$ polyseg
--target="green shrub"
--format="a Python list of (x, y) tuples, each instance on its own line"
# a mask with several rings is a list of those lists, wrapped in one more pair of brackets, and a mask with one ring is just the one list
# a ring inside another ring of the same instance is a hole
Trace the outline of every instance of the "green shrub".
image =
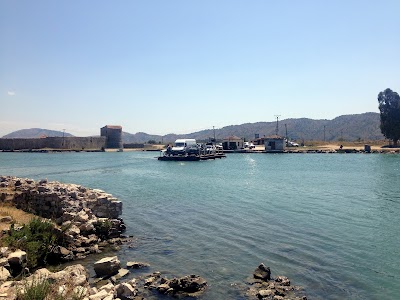
[(95, 228), (97, 236), (98, 236), (103, 240), (108, 238), (110, 231), (112, 227), (112, 223), (108, 220), (104, 220), (106, 221), (98, 221), (94, 223), (93, 224)]
[(23, 226), (21, 230), (16, 230), (12, 224), (9, 235), (4, 239), (8, 246), (18, 248), (27, 252), (27, 262), (29, 268), (34, 268), (38, 266), (45, 265), (47, 257), (51, 251), (51, 248), (57, 244), (58, 237), (55, 233), (54, 226), (51, 222), (37, 218), (34, 218), (27, 224)]

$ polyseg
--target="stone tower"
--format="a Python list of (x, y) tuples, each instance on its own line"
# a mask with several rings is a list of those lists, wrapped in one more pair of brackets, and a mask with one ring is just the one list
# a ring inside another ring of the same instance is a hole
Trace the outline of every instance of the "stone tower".
[(99, 135), (106, 137), (106, 141), (105, 148), (112, 148), (121, 149), (123, 148), (122, 137), (122, 127), (118, 125), (107, 125), (101, 128), (101, 134)]

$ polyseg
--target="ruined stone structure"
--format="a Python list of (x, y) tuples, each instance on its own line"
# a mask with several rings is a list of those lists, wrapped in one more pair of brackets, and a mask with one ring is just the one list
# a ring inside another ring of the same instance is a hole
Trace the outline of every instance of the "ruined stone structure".
[(52, 149), (73, 150), (99, 150), (105, 147), (106, 139), (105, 137), (48, 137), (44, 138), (0, 138), (0, 150), (5, 150), (9, 151), (16, 150), (43, 149), (48, 148)]
[[(64, 184), (57, 182), (50, 182), (43, 180), (36, 182), (30, 179), (25, 179), (8, 176), (0, 176), (0, 188), (11, 187), (15, 192), (11, 200), (13, 205), (27, 212), (47, 218), (57, 219), (61, 217), (64, 219), (71, 215), (75, 214), (88, 209), (90, 213), (99, 218), (105, 218), (114, 219), (119, 217), (122, 212), (122, 202), (101, 190), (91, 189), (75, 184)], [(0, 201), (4, 201), (8, 195), (0, 192)]]
[(11, 151), (41, 149), (74, 150), (103, 150), (107, 148), (123, 149), (122, 136), (122, 127), (115, 125), (107, 125), (101, 129), (101, 136), (89, 137), (56, 137), (34, 138), (0, 138), (0, 151)]
[(100, 132), (102, 137), (106, 137), (106, 139), (105, 148), (112, 148), (119, 149), (123, 148), (122, 137), (122, 127), (118, 125), (105, 125), (107, 126), (102, 127)]

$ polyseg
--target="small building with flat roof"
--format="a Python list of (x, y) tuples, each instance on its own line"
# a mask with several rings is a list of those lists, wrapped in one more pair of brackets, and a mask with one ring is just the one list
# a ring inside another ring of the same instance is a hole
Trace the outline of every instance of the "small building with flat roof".
[(264, 143), (266, 152), (267, 151), (274, 151), (278, 152), (286, 150), (285, 149), (285, 138), (278, 135), (272, 135), (264, 138)]
[(244, 147), (244, 139), (240, 138), (236, 136), (230, 136), (223, 139), (222, 144), (224, 150), (235, 150), (240, 149)]

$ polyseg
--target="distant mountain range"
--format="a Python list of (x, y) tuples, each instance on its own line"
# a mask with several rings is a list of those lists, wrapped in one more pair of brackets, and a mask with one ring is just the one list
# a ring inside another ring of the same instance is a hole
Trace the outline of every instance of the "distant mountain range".
[[(366, 140), (380, 140), (384, 138), (380, 130), (380, 114), (371, 112), (360, 114), (339, 116), (332, 120), (316, 120), (304, 118), (296, 119), (287, 119), (279, 121), (279, 135), (286, 136), (286, 128), (288, 137), (293, 140), (324, 140), (324, 130), (325, 132), (325, 141), (336, 141), (342, 139), (347, 141)], [(260, 137), (271, 135), (276, 133), (276, 122), (259, 122), (255, 123), (247, 123), (239, 125), (232, 125), (214, 130), (217, 141), (232, 135), (244, 138), (248, 140), (254, 139), (257, 133)], [(134, 134), (123, 132), (123, 143), (144, 143), (151, 141), (166, 143), (170, 143), (174, 141), (178, 138), (194, 138), (197, 140), (207, 140), (214, 137), (214, 131), (211, 129), (181, 135), (169, 134), (163, 136), (147, 134), (148, 133), (140, 132)], [(4, 136), (3, 138), (31, 138), (45, 136), (63, 136), (63, 132), (43, 129), (33, 128), (35, 129), (25, 129), (16, 131)], [(65, 136), (74, 136), (65, 132)]]
[[(325, 141), (336, 141), (340, 139), (349, 141), (364, 140), (380, 140), (384, 138), (380, 130), (380, 114), (371, 112), (360, 114), (339, 116), (332, 120), (316, 120), (304, 118), (280, 120), (278, 125), (279, 135), (286, 136), (286, 127), (288, 137), (293, 140), (324, 140), (324, 127), (325, 129)], [(239, 125), (232, 125), (221, 128), (215, 130), (216, 139), (220, 140), (226, 137), (234, 135), (249, 140), (254, 139), (257, 133), (260, 137), (271, 135), (276, 133), (276, 122), (258, 122), (256, 123), (247, 123)], [(135, 134), (123, 133), (123, 139), (125, 143), (139, 143), (151, 140), (164, 143), (172, 142), (178, 138), (194, 138), (197, 140), (207, 140), (214, 137), (214, 131), (210, 129), (182, 135), (168, 134), (163, 136), (155, 135), (151, 135), (141, 132)]]
[(72, 137), (73, 135), (66, 132), (60, 131), (51, 130), (38, 128), (33, 128), (29, 129), (24, 129), (16, 131), (15, 131), (4, 136), (2, 137), (5, 138), (33, 138), (52, 137), (61, 137), (63, 136), (68, 137)]

